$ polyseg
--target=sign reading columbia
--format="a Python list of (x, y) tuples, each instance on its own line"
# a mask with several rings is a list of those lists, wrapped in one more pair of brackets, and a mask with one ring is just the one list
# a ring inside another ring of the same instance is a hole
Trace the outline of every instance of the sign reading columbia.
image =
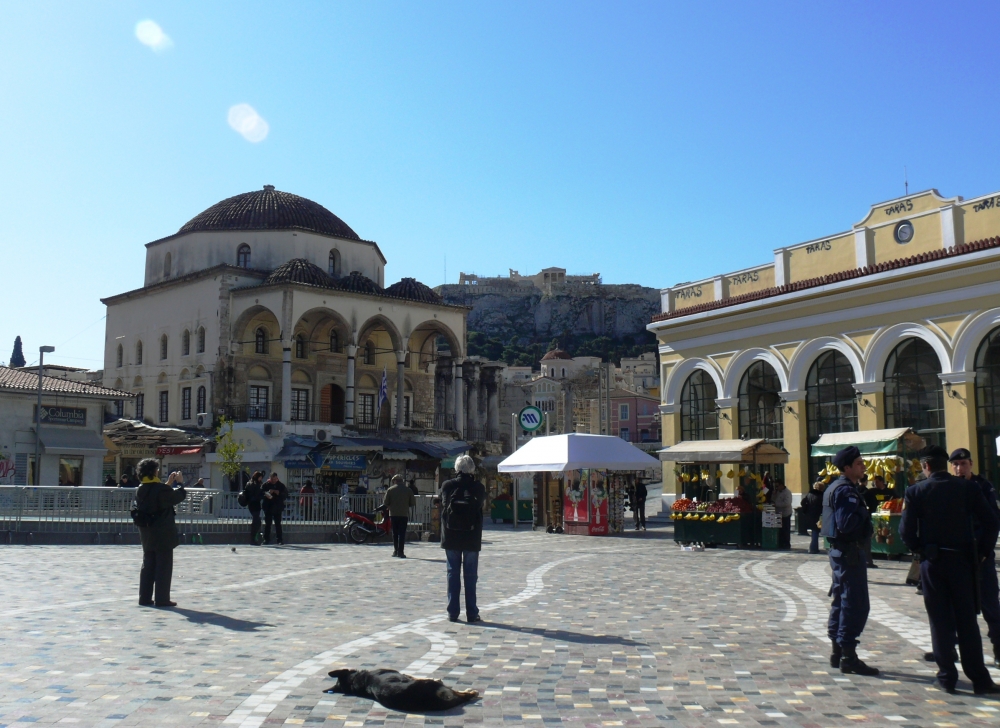
[[(40, 420), (41, 424), (69, 425), (76, 426), (86, 426), (86, 408), (78, 408), (46, 405), (42, 405)], [(37, 404), (35, 408), (37, 411)]]

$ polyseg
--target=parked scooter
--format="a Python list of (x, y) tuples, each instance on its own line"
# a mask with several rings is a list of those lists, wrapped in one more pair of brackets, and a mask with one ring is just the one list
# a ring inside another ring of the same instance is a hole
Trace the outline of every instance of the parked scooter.
[(362, 544), (373, 538), (377, 538), (381, 535), (391, 535), (391, 522), (387, 515), (387, 508), (384, 506), (377, 509), (373, 514), (353, 512), (349, 510), (345, 511), (345, 522), (344, 529), (349, 539), (356, 544)]

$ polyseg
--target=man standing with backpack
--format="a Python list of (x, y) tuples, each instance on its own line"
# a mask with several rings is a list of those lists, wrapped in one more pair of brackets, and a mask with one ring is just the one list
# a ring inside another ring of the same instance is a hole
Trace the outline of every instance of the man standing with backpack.
[(441, 488), (442, 510), (442, 530), (441, 547), (446, 550), (447, 562), (448, 599), (447, 610), (450, 621), (457, 622), (460, 610), (460, 598), (463, 576), (465, 584), (465, 599), (467, 623), (482, 622), (476, 602), (476, 586), (478, 575), (478, 560), (482, 542), (483, 514), (486, 492), (484, 485), (475, 479), (475, 462), (469, 455), (463, 455), (456, 458), (455, 469), (459, 474), (457, 478), (445, 482)]

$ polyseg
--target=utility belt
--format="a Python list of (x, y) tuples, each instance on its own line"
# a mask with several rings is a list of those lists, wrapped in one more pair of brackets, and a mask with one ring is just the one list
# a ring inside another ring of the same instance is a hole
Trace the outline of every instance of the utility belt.
[(836, 539), (829, 539), (831, 548), (840, 551), (846, 565), (850, 567), (856, 567), (864, 563), (861, 554), (860, 541), (852, 539), (838, 538)]

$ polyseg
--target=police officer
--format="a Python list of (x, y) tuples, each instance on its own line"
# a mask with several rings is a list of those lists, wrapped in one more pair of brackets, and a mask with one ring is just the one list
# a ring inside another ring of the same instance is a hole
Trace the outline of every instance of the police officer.
[(952, 649), (957, 637), (963, 670), (972, 682), (976, 695), (1000, 693), (1000, 686), (994, 685), (984, 662), (981, 637), (977, 620), (976, 576), (979, 568), (974, 523), (980, 528), (979, 549), (995, 543), (1000, 523), (995, 511), (988, 506), (980, 488), (973, 482), (947, 475), (948, 453), (938, 445), (924, 447), (918, 454), (926, 479), (907, 489), (899, 533), (909, 548), (920, 555), (924, 603), (929, 618), (932, 643), (938, 668), (937, 685), (946, 692), (954, 693), (958, 677)]
[[(980, 544), (980, 590), (982, 615), (988, 626), (988, 635), (993, 647), (994, 665), (1000, 668), (1000, 591), (996, 569), (995, 555), (996, 539), (991, 543), (982, 542), (983, 535), (981, 527), (976, 530), (976, 537)], [(997, 501), (997, 495), (993, 485), (986, 479), (972, 472), (972, 457), (969, 449), (959, 448), (952, 452), (949, 458), (953, 473), (956, 477), (970, 480), (978, 485), (988, 505), (994, 512), (1000, 519), (1000, 508)]]
[(858, 447), (850, 446), (836, 453), (832, 462), (842, 473), (824, 493), (821, 534), (830, 540), (829, 558), (833, 575), (831, 594), (833, 600), (828, 623), (828, 634), (832, 644), (831, 667), (839, 667), (842, 673), (876, 676), (879, 670), (866, 665), (857, 655), (856, 647), (869, 615), (869, 600), (866, 562), (862, 544), (871, 538), (872, 530), (870, 515), (862, 497), (857, 490), (857, 484), (865, 473), (865, 464)]

